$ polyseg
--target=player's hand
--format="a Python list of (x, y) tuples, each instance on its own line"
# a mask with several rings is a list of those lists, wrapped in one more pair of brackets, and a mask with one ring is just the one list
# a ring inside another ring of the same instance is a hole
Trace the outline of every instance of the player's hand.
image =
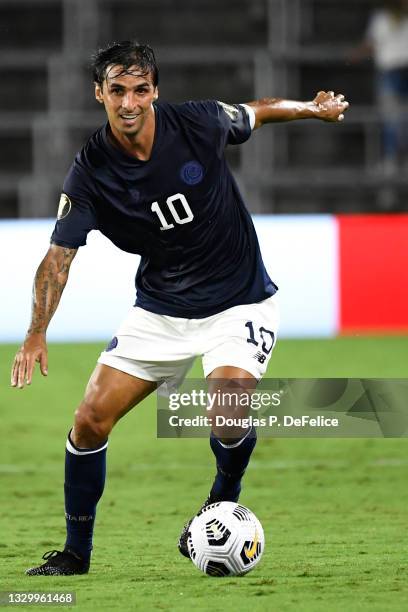
[(326, 92), (324, 91), (320, 91), (313, 100), (316, 110), (316, 117), (324, 121), (333, 122), (343, 121), (344, 117), (344, 113), (350, 105), (345, 99), (344, 95), (342, 94), (335, 95), (333, 91)]
[(48, 372), (48, 362), (47, 347), (44, 333), (35, 333), (27, 336), (22, 346), (15, 356), (11, 373), (11, 386), (21, 388), (23, 388), (25, 383), (29, 386), (31, 383), (36, 361), (40, 363), (40, 369), (43, 376), (47, 376)]

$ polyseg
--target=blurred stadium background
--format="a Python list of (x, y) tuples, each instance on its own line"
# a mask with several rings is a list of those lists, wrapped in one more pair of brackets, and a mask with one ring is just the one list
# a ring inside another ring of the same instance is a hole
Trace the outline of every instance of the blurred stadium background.
[[(351, 62), (352, 50), (363, 37), (371, 11), (384, 3), (371, 0), (161, 0), (0, 0), (1, 97), (0, 102), (0, 224), (2, 253), (14, 260), (14, 267), (4, 266), (0, 281), (10, 288), (0, 340), (18, 341), (28, 318), (31, 278), (44, 250), (55, 218), (62, 182), (74, 155), (95, 128), (104, 121), (104, 113), (95, 102), (88, 64), (91, 51), (109, 41), (133, 37), (154, 46), (161, 71), (160, 98), (172, 101), (210, 97), (236, 103), (270, 95), (309, 100), (319, 88), (344, 93), (352, 105), (343, 124), (327, 126), (313, 121), (276, 125), (257, 132), (244, 147), (229, 147), (228, 156), (251, 212), (255, 214), (267, 266), (282, 290), (284, 336), (325, 336), (345, 332), (404, 332), (408, 329), (407, 266), (408, 221), (405, 215), (408, 184), (406, 171), (386, 173), (383, 162), (381, 118), (375, 95), (375, 68), (372, 61)], [(64, 339), (64, 329), (66, 339), (103, 339), (105, 334), (80, 328), (69, 334), (69, 315), (76, 304), (99, 298), (97, 277), (92, 288), (85, 273), (99, 264), (101, 270), (118, 256), (104, 244), (92, 254), (81, 254), (81, 282), (70, 282), (69, 308), (63, 323), (59, 312), (50, 329), (50, 339)], [(115, 301), (105, 308), (110, 313), (123, 311), (133, 298), (129, 290), (135, 262), (122, 257), (122, 281), (111, 292)], [(306, 288), (310, 313), (300, 317), (296, 298), (300, 286)], [(31, 246), (29, 261), (23, 254), (21, 243)], [(117, 326), (117, 319), (107, 319), (104, 330)], [(374, 217), (349, 217), (348, 212)], [(42, 224), (24, 222), (43, 218)]]
[(109, 41), (132, 37), (148, 42), (155, 48), (161, 72), (161, 98), (172, 101), (207, 98), (238, 102), (268, 95), (307, 99), (320, 88), (344, 92), (352, 104), (346, 123), (337, 130), (313, 123), (283, 125), (258, 133), (246, 146), (230, 149), (229, 157), (254, 213), (297, 213), (377, 211), (382, 209), (377, 190), (387, 185), (396, 193), (392, 206), (404, 209), (408, 186), (406, 175), (393, 176), (388, 182), (378, 170), (381, 164), (381, 127), (375, 101), (374, 67), (369, 61), (358, 64), (349, 62), (350, 51), (362, 37), (371, 10), (381, 2), (373, 0), (194, 0), (0, 0), (0, 32), (2, 96), (0, 102), (0, 189), (1, 217), (54, 217), (63, 177), (76, 151), (104, 116), (93, 100), (93, 87), (86, 66), (90, 51)]

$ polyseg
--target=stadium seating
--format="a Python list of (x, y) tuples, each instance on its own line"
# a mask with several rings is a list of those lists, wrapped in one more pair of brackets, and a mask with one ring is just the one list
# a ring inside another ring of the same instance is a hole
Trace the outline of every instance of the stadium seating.
[(353, 105), (343, 126), (328, 126), (311, 123), (278, 125), (255, 134), (245, 147), (229, 150), (228, 155), (253, 212), (337, 212), (350, 209), (373, 210), (379, 204), (373, 194), (380, 189), (391, 189), (402, 199), (406, 195), (408, 184), (403, 178), (381, 177), (378, 172), (381, 155), (381, 133), (378, 113), (374, 104), (373, 69), (369, 61), (355, 67), (347, 60), (349, 51), (363, 33), (369, 12), (375, 3), (370, 0), (170, 0), (0, 0), (0, 21), (2, 25), (0, 77), (3, 85), (0, 101), (0, 216), (54, 216), (61, 183), (75, 152), (103, 119), (103, 111), (95, 104), (87, 60), (92, 49), (109, 41), (132, 37), (153, 44), (161, 68), (160, 99), (175, 101), (202, 98), (216, 98), (231, 102), (245, 101), (266, 95), (308, 99), (320, 88), (344, 92)]
[[(0, 78), (2, 85), (2, 93), (0, 97), (0, 217), (14, 217), (19, 216), (18, 187), (23, 177), (32, 171), (33, 162), (32, 149), (33, 135), (31, 126), (37, 113), (46, 113), (48, 107), (47, 92), (48, 73), (47, 68), (47, 60), (50, 52), (59, 52), (61, 48), (63, 23), (62, 10), (62, 2), (53, 0), (0, 0), (0, 51), (1, 55)], [(36, 215), (34, 209), (30, 216)]]
[(63, 4), (60, 0), (2, 0), (0, 4), (0, 23), (2, 24), (0, 42), (0, 50), (6, 50), (17, 49), (28, 54), (35, 50), (54, 51), (61, 48), (63, 22), (62, 17)]
[(137, 38), (149, 43), (153, 46), (195, 46), (238, 47), (265, 46), (267, 39), (267, 3), (263, 0), (193, 0), (153, 0), (139, 0), (135, 2), (131, 0), (105, 0), (102, 4), (103, 16), (101, 20), (105, 27), (104, 38), (115, 39)]

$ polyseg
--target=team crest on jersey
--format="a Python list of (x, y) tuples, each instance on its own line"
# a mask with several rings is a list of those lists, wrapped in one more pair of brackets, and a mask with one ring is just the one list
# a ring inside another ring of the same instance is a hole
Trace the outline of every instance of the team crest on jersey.
[(237, 120), (239, 115), (239, 111), (235, 106), (227, 104), (221, 101), (217, 101), (218, 103), (223, 109), (233, 122)]
[(69, 213), (71, 209), (72, 205), (71, 201), (68, 196), (64, 193), (62, 193), (60, 199), (58, 209), (57, 219), (60, 220), (64, 219)]
[(199, 162), (195, 161), (191, 161), (184, 164), (181, 169), (180, 174), (181, 178), (186, 184), (191, 185), (195, 185), (201, 182), (203, 178), (204, 174), (204, 168)]

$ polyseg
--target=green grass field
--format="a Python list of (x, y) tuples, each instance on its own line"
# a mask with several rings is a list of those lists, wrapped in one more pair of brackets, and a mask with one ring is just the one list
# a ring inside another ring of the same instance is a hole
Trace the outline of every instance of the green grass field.
[[(264, 525), (267, 547), (260, 565), (246, 577), (217, 579), (203, 575), (176, 551), (176, 542), (182, 525), (206, 498), (214, 474), (213, 459), (207, 440), (156, 440), (155, 397), (149, 398), (117, 425), (110, 442), (107, 485), (98, 511), (93, 562), (89, 576), (58, 578), (25, 577), (24, 569), (37, 563), (44, 551), (61, 547), (64, 541), (63, 497), (62, 493), (64, 445), (75, 407), (102, 346), (85, 345), (51, 345), (48, 380), (37, 374), (33, 385), (23, 391), (9, 388), (9, 366), (16, 347), (0, 345), (1, 380), (0, 399), (2, 433), (0, 455), (1, 496), (0, 555), (1, 590), (74, 590), (79, 610), (180, 610), (323, 611), (363, 611), (407, 610), (408, 593), (407, 513), (408, 501), (408, 468), (406, 439), (264, 439), (259, 441), (245, 480), (241, 502), (254, 510)], [(281, 341), (269, 365), (269, 377), (408, 377), (408, 337), (385, 338), (360, 338), (319, 341)], [(199, 364), (191, 375), (200, 376)]]

